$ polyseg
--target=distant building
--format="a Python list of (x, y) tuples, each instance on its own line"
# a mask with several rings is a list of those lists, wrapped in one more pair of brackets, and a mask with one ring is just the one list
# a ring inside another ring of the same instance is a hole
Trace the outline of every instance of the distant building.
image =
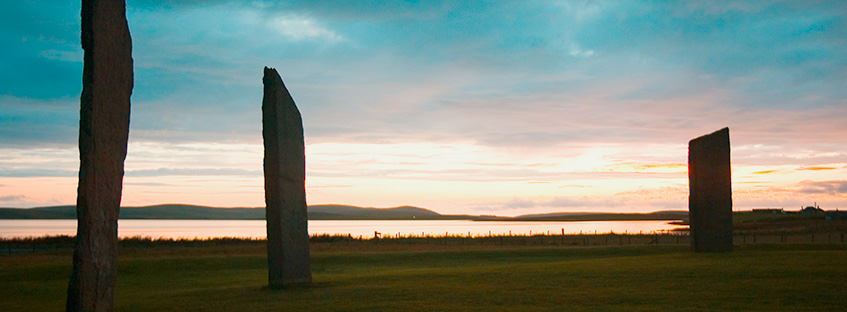
[(806, 215), (810, 215), (823, 214), (825, 213), (824, 210), (823, 210), (818, 207), (811, 206), (807, 206), (800, 211), (800, 214)]

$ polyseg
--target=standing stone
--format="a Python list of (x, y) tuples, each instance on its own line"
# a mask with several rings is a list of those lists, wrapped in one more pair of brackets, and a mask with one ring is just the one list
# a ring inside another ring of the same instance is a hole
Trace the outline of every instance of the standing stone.
[(711, 134), (694, 139), (689, 142), (689, 180), (690, 186), (689, 209), (689, 217), (692, 249), (696, 252), (725, 252), (733, 250), (732, 203), (729, 128), (724, 128)]
[(82, 0), (81, 19), (81, 41), (84, 52), (84, 64), (82, 82), (79, 143), (80, 165), (77, 204), (78, 224), (72, 274), (70, 279), (66, 304), (66, 311), (111, 311), (113, 307), (113, 297), (117, 274), (117, 223), (121, 198), (124, 163), (127, 152), (130, 110), (130, 97), (133, 85), (133, 62), (131, 56), (131, 39), (125, 15), (125, 2), (121, 0)]
[(305, 185), (305, 154), (303, 130), (301, 116), (293, 100), (276, 70), (264, 67), (263, 123), (265, 191), (268, 245), (267, 245), (270, 288), (277, 288), (311, 284), (310, 256)]

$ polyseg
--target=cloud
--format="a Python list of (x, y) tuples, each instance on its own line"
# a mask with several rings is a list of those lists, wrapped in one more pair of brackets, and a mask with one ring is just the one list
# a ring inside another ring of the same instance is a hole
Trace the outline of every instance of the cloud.
[(650, 174), (666, 173), (674, 173), (678, 174), (687, 173), (688, 168), (688, 164), (652, 164), (630, 163), (619, 163), (594, 169), (593, 171), (602, 172), (634, 173)]
[(508, 201), (479, 204), (471, 208), (476, 211), (483, 211), (509, 213), (513, 214), (522, 211), (574, 212), (596, 211), (613, 212), (640, 211), (652, 211), (673, 209), (677, 210), (686, 208), (687, 201), (683, 200), (654, 200), (646, 202), (616, 197), (595, 198), (589, 197), (557, 197), (547, 200), (531, 200), (516, 198)]
[(268, 0), (249, 1), (233, 0), (138, 0), (128, 3), (128, 7), (148, 10), (165, 8), (180, 11), (195, 9), (201, 7), (219, 6), (234, 9), (252, 9), (264, 11), (271, 14), (309, 13), (327, 19), (350, 21), (364, 20), (375, 21), (383, 21), (413, 19), (430, 19), (445, 14), (450, 7), (454, 6), (451, 1), (427, 1), (423, 2), (409, 1), (374, 1), (370, 0), (358, 1), (305, 0), (282, 1)]
[(295, 41), (308, 40), (320, 40), (334, 42), (343, 40), (343, 37), (331, 31), (320, 25), (313, 19), (301, 16), (292, 15), (277, 17), (269, 21), (269, 26), (276, 31), (285, 36)]
[(165, 183), (151, 182), (125, 182), (127, 181), (123, 182), (123, 185), (140, 186), (160, 187), (164, 187), (177, 186), (177, 185)]
[[(350, 185), (355, 178), (443, 181), (510, 182), (552, 181), (551, 189), (568, 179), (593, 191), (619, 180), (663, 181), (681, 178), (688, 140), (728, 125), (732, 130), (733, 165), (806, 167), (804, 179), (830, 180), (828, 167), (845, 159), (847, 142), (847, 89), (844, 85), (847, 8), (838, 2), (675, 3), (590, 1), (557, 3), (521, 1), (461, 4), (451, 1), (333, 1), (139, 0), (127, 4), (134, 46), (135, 84), (127, 172), (128, 176), (214, 175), (259, 177), (261, 145), (261, 67), (278, 67), (303, 114), (307, 143), (363, 144), (369, 148), (350, 150), (350, 145), (336, 146), (350, 155), (336, 157), (326, 150), (310, 154), (309, 174), (327, 185)], [(0, 73), (0, 145), (32, 150), (38, 163), (20, 157), (0, 161), (0, 176), (76, 176), (77, 155), (45, 153), (44, 148), (76, 148), (82, 51), (79, 46), (79, 3), (12, 0), (0, 13), (0, 54), (6, 62)], [(429, 144), (403, 157), (370, 148), (380, 145), (403, 150), (409, 144)], [(530, 205), (556, 207), (551, 201), (532, 198), (529, 202), (491, 203), (495, 207)], [(237, 143), (245, 148), (184, 148), (190, 144)], [(630, 202), (663, 196), (660, 190), (649, 194), (618, 194)], [(796, 192), (800, 188), (792, 182), (766, 181), (774, 175), (755, 178)], [(460, 144), (478, 148), (449, 152), (432, 146)], [(564, 196), (589, 209), (593, 201)], [(152, 148), (132, 148), (137, 143), (158, 145)], [(763, 166), (755, 174), (778, 172)], [(817, 184), (806, 191), (828, 190)], [(780, 175), (794, 170), (779, 167)], [(634, 183), (631, 192), (641, 192)]]
[(355, 187), (352, 185), (307, 185), (306, 188), (308, 189), (312, 189), (331, 188), (348, 188)]
[(847, 195), (847, 181), (842, 181), (822, 181), (818, 182), (814, 181), (804, 181), (799, 184), (800, 188), (799, 192), (805, 194), (821, 194), (842, 196)]
[(263, 9), (275, 12), (295, 12), (302, 13), (307, 12), (323, 19), (328, 19), (340, 21), (365, 21), (382, 23), (394, 21), (417, 20), (432, 20), (443, 16), (456, 6), (452, 1), (375, 1), (371, 0), (359, 1), (349, 1), (341, 2), (329, 0), (309, 0), (303, 1), (297, 0), (295, 1), (267, 1), (262, 5)]
[(539, 206), (545, 207), (564, 208), (573, 208), (596, 207), (619, 207), (620, 202), (604, 199), (578, 198), (569, 198), (559, 197), (547, 202), (539, 203)]
[(515, 199), (515, 200), (510, 201), (503, 204), (503, 208), (506, 209), (511, 209), (532, 208), (536, 207), (539, 205), (536, 203), (531, 201)]
[(579, 57), (590, 57), (594, 55), (594, 51), (592, 50), (584, 50), (579, 48), (578, 45), (574, 44), (570, 49), (568, 53), (570, 56)]
[(6, 148), (12, 147), (29, 148), (42, 148), (46, 146), (65, 146), (77, 143), (78, 135), (79, 111), (79, 100), (72, 98), (48, 99), (37, 99), (4, 95), (0, 94), (0, 143)]
[(148, 177), (171, 176), (262, 176), (262, 170), (249, 170), (234, 168), (159, 168), (157, 169), (153, 169), (133, 170), (127, 171), (125, 175), (129, 177)]
[(0, 40), (0, 55), (3, 59), (3, 68), (0, 72), (0, 94), (22, 98), (53, 99), (79, 95), (80, 80), (82, 67), (81, 48), (79, 44), (79, 3), (65, 2), (17, 2), (4, 4), (4, 8), (0, 14), (0, 29), (4, 30)]
[(78, 176), (78, 171), (57, 169), (2, 169), (0, 172), (0, 177), (71, 177)]
[(805, 171), (803, 170), (812, 171), (833, 170), (837, 169), (838, 168), (832, 167), (826, 167), (816, 166), (812, 166), (810, 167), (804, 167), (796, 169), (798, 170)]
[[(809, 17), (793, 23), (778, 23), (794, 13), (777, 5), (759, 5), (754, 8), (663, 5), (592, 3), (549, 6), (543, 3), (503, 3), (491, 6), (464, 6), (446, 2), (413, 3), (296, 1), (292, 2), (188, 1), (137, 1), (138, 10), (130, 11), (138, 70), (131, 125), (134, 139), (179, 141), (242, 140), (256, 130), (257, 119), (242, 104), (260, 101), (260, 68), (273, 62), (283, 65), (286, 81), (304, 112), (307, 133), (320, 140), (453, 140), (458, 132), (483, 144), (538, 146), (609, 140), (618, 142), (687, 140), (682, 130), (693, 124), (717, 124), (757, 121), (770, 114), (740, 111), (731, 105), (714, 105), (729, 100), (760, 106), (763, 101), (782, 108), (802, 97), (803, 108), (846, 97), (838, 86), (819, 86), (824, 89), (781, 93), (775, 101), (759, 99), (764, 94), (773, 94), (772, 89), (735, 91), (755, 83), (775, 83), (782, 90), (797, 83), (745, 77), (719, 77), (712, 72), (731, 58), (718, 57), (726, 39), (738, 37), (736, 30), (762, 19), (781, 31), (774, 35), (799, 44), (780, 44), (774, 39), (755, 49), (731, 50), (757, 60), (765, 50), (786, 49), (815, 38), (788, 35), (794, 30), (812, 25), (839, 24), (841, 19), (823, 4), (808, 6)], [(787, 125), (778, 135), (795, 133), (797, 128), (814, 122), (795, 121), (795, 109), (789, 109), (777, 120), (768, 120), (762, 124)], [(808, 57), (835, 66), (823, 72), (836, 73), (845, 58), (827, 53)], [(70, 97), (78, 95), (79, 69), (64, 80), (75, 87), (64, 93)], [(72, 35), (72, 51), (49, 47), (32, 54), (80, 53)], [(280, 32), (282, 40), (256, 35), (269, 26)], [(356, 46), (319, 47), (313, 43), (343, 40)], [(781, 71), (794, 70), (783, 65), (752, 63)], [(819, 31), (831, 36), (841, 32), (834, 26)], [(416, 93), (422, 95), (409, 103), (398, 103)], [(591, 57), (580, 60), (572, 56), (591, 53)], [(807, 94), (826, 95), (812, 100)], [(344, 37), (333, 29), (344, 29)]]
[(761, 171), (753, 172), (753, 174), (768, 174), (773, 173), (778, 171), (776, 170), (763, 170), (765, 171)]
[(8, 202), (13, 203), (24, 202), (27, 200), (27, 196), (21, 195), (7, 195), (5, 196), (0, 196), (0, 202)]

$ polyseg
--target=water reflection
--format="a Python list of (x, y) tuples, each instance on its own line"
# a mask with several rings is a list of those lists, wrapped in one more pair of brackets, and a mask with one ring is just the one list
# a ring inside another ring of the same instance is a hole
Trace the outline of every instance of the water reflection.
[[(474, 236), (487, 235), (509, 235), (599, 233), (644, 233), (663, 232), (679, 227), (664, 221), (591, 221), (569, 222), (544, 222), (490, 221), (480, 222), (464, 220), (311, 220), (309, 224), (309, 234), (339, 234), (367, 238), (373, 237), (376, 231), (384, 236), (431, 235), (435, 236), (450, 235)], [(266, 237), (265, 220), (119, 220), (119, 237), (140, 236), (158, 238), (196, 238), (229, 237), (262, 238)], [(0, 237), (19, 237), (53, 235), (76, 235), (76, 220), (0, 220)]]

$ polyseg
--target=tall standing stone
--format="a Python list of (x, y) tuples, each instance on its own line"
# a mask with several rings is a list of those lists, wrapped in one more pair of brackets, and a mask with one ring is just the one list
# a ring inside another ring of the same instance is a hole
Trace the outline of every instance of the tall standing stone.
[(732, 205), (729, 128), (724, 128), (713, 133), (689, 141), (689, 180), (690, 186), (689, 209), (689, 217), (692, 249), (696, 252), (724, 252), (733, 250)]
[(130, 110), (130, 97), (133, 85), (133, 63), (131, 55), (131, 40), (125, 13), (125, 0), (82, 0), (81, 11), (81, 42), (84, 53), (84, 64), (82, 82), (79, 143), (80, 165), (77, 204), (78, 224), (72, 274), (70, 279), (66, 304), (66, 311), (111, 311), (113, 307), (113, 297), (117, 274), (117, 223), (121, 198), (124, 163), (127, 151)]
[(263, 113), (264, 163), (266, 210), (267, 221), (269, 284), (272, 289), (287, 286), (309, 285), (312, 281), (311, 276), (306, 197), (305, 192), (305, 153), (303, 129), (301, 116), (292, 98), (275, 69), (264, 67), (264, 94), (262, 107)]

